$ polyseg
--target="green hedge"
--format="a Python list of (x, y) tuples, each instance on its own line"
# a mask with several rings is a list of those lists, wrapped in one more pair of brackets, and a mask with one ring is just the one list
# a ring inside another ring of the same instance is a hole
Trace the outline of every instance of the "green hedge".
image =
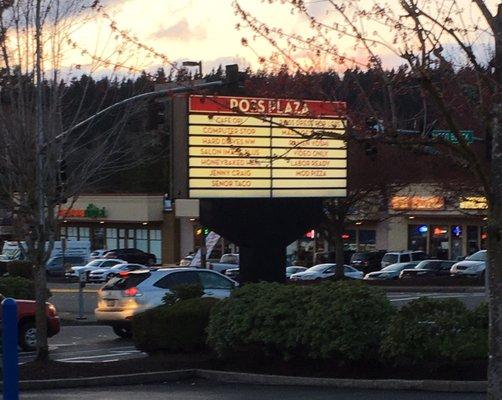
[(35, 289), (33, 281), (22, 277), (0, 277), (0, 293), (5, 297), (11, 297), (17, 299), (26, 299), (31, 300), (35, 299)]
[(391, 305), (383, 292), (356, 282), (337, 282), (311, 286), (282, 285), (270, 283), (250, 284), (234, 292), (230, 298), (219, 303), (212, 312), (208, 330), (208, 343), (222, 357), (245, 353), (263, 352), (269, 356), (282, 358), (286, 360), (295, 357), (315, 359), (365, 360), (378, 354), (378, 345), (382, 334), (393, 312)]
[(33, 264), (27, 261), (23, 261), (15, 260), (16, 261), (11, 261), (7, 263), (6, 269), (9, 276), (14, 277), (21, 277), (33, 280), (34, 278), (34, 271)]
[(472, 359), (487, 358), (488, 347), (487, 336), (488, 318), (486, 306), (482, 306), (473, 311), (469, 311), (462, 302), (456, 299), (439, 300), (424, 298), (420, 298), (409, 303), (405, 306), (393, 317), (385, 334), (381, 346), (381, 357), (396, 364), (416, 364), (424, 361), (453, 362)]
[(219, 301), (213, 298), (193, 298), (191, 299), (177, 302), (171, 305), (163, 305), (136, 315), (132, 321), (133, 340), (137, 348), (150, 353), (158, 351), (171, 352), (193, 352), (204, 348), (206, 344), (206, 329), (209, 321), (210, 309)]

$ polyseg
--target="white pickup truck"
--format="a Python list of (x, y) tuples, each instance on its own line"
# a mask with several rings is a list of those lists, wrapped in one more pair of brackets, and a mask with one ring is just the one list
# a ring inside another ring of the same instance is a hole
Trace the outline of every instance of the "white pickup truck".
[(218, 263), (207, 263), (207, 268), (215, 271), (224, 274), (227, 269), (239, 268), (239, 254), (230, 253), (228, 254), (223, 254)]

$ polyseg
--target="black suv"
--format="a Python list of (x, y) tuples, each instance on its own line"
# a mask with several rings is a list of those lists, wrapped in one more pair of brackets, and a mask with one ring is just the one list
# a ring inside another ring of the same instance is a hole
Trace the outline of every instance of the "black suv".
[(377, 271), (381, 269), (381, 262), (383, 257), (387, 251), (385, 250), (379, 250), (375, 251), (365, 251), (357, 252), (353, 254), (350, 261), (350, 265), (355, 268), (366, 273)]
[(125, 249), (117, 249), (111, 250), (106, 252), (104, 256), (106, 258), (120, 259), (131, 263), (147, 265), (155, 265), (157, 262), (156, 256), (154, 254), (148, 253), (138, 249), (132, 248)]

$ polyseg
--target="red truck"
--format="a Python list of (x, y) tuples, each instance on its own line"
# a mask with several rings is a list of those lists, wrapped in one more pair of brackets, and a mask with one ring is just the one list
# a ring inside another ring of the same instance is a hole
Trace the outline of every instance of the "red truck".
[[(36, 303), (32, 300), (16, 300), (18, 319), (19, 346), (26, 351), (32, 351), (36, 349), (36, 332), (35, 323)], [(46, 303), (47, 329), (47, 334), (49, 338), (57, 334), (60, 330), (60, 321), (55, 307), (51, 303)], [(0, 318), (1, 316), (1, 306), (0, 308)], [(3, 295), (0, 299), (3, 300)]]

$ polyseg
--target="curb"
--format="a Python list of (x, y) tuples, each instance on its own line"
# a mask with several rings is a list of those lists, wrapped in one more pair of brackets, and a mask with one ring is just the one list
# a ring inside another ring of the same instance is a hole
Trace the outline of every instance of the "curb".
[(114, 386), (132, 385), (169, 382), (197, 378), (209, 379), (224, 383), (242, 383), (259, 385), (286, 386), (307, 386), (333, 388), (341, 388), (387, 390), (408, 390), (465, 393), (486, 393), (487, 381), (450, 381), (428, 380), (401, 380), (397, 379), (379, 380), (357, 379), (319, 378), (259, 374), (198, 369), (191, 370), (179, 370), (103, 376), (79, 378), (40, 380), (20, 381), (20, 389), (26, 391), (36, 390)]
[(195, 374), (198, 378), (212, 379), (220, 382), (231, 383), (241, 383), (267, 385), (302, 386), (309, 386), (333, 388), (371, 389), (384, 390), (405, 390), (428, 391), (451, 392), (476, 393), (486, 393), (487, 381), (450, 381), (428, 380), (407, 380), (393, 379), (383, 380), (320, 378), (290, 376), (270, 375), (222, 371), (201, 370), (196, 369)]
[(188, 379), (196, 376), (194, 370), (176, 370), (172, 371), (151, 372), (132, 374), (114, 375), (78, 378), (20, 381), (20, 389), (25, 391), (54, 389), (77, 388), (108, 386), (117, 386), (143, 384), (175, 381)]
[(405, 286), (393, 286), (375, 285), (372, 287), (377, 287), (381, 289), (386, 292), (402, 292), (425, 293), (435, 292), (440, 293), (484, 293), (486, 288), (477, 286), (475, 287), (450, 286), (446, 287), (442, 286), (411, 286), (413, 287)]

